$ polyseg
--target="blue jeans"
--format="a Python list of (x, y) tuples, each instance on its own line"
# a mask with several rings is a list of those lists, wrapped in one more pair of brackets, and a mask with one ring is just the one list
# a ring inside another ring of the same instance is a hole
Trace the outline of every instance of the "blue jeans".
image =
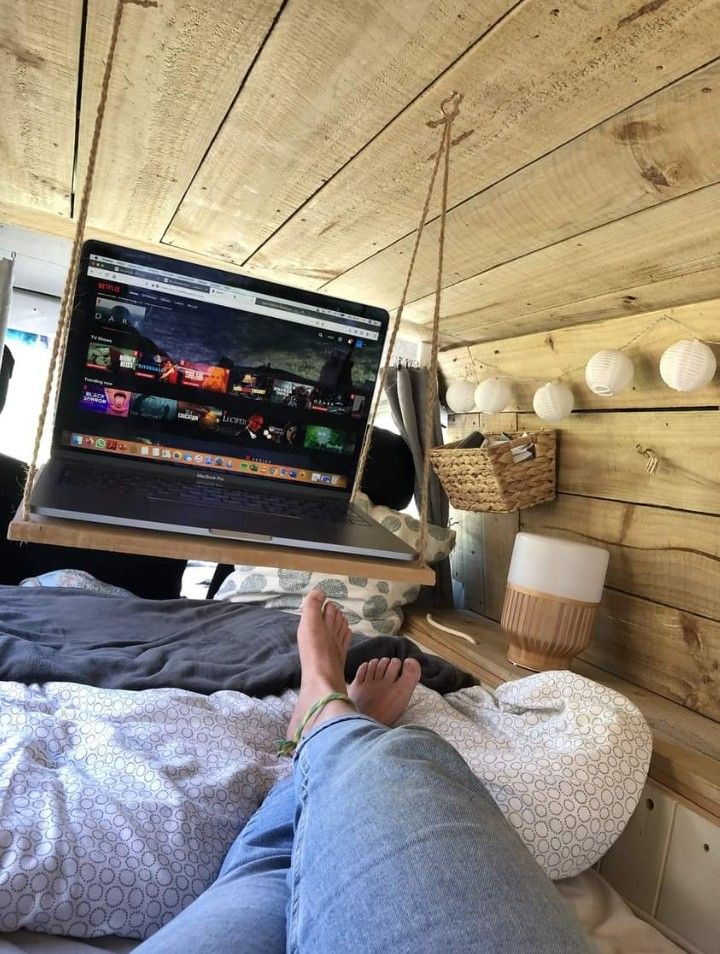
[(558, 894), (459, 754), (433, 732), (415, 727), (386, 728), (361, 715), (350, 714), (327, 721), (309, 733), (296, 753), (293, 777), (276, 786), (233, 843), (214, 885), (177, 917), (135, 950), (139, 954), (406, 954), (587, 954), (594, 949)]

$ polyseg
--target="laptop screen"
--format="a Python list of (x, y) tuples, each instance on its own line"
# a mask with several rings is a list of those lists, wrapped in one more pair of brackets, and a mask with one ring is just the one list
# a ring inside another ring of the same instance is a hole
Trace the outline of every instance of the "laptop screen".
[(386, 336), (388, 315), (382, 310), (98, 242), (88, 242), (84, 251), (63, 375), (55, 433), (59, 445), (99, 454), (108, 459), (118, 456), (294, 484), (318, 485), (347, 492), (353, 481)]

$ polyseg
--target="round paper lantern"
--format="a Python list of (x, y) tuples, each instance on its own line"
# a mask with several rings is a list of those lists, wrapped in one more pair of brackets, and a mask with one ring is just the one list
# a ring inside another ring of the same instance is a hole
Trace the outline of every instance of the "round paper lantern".
[(481, 413), (494, 414), (502, 411), (512, 402), (512, 390), (508, 381), (497, 377), (492, 377), (481, 382), (477, 387), (474, 393), (474, 405)]
[(594, 354), (586, 366), (585, 375), (588, 386), (593, 393), (605, 396), (618, 394), (630, 387), (634, 374), (634, 367), (630, 358), (623, 352), (619, 350), (603, 350)]
[(708, 384), (715, 375), (717, 364), (713, 351), (704, 343), (698, 340), (680, 340), (666, 349), (660, 358), (660, 374), (664, 382), (672, 389), (683, 392), (693, 391)]
[(451, 383), (447, 389), (446, 396), (446, 403), (448, 408), (455, 413), (466, 413), (472, 411), (474, 407), (474, 395), (476, 385), (472, 382), (464, 380), (459, 380)]
[(545, 384), (535, 392), (533, 399), (533, 407), (537, 416), (544, 420), (553, 422), (558, 421), (566, 417), (572, 412), (574, 405), (574, 399), (571, 389), (561, 381), (557, 380)]

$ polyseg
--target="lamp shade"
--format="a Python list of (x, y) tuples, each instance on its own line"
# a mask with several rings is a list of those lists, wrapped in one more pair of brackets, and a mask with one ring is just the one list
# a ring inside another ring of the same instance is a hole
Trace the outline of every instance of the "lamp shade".
[(476, 384), (466, 380), (459, 380), (453, 382), (448, 386), (446, 394), (446, 403), (448, 408), (455, 413), (466, 413), (472, 411), (475, 405), (474, 398)]
[(594, 354), (586, 366), (585, 373), (587, 385), (593, 393), (604, 396), (609, 396), (621, 393), (631, 385), (634, 374), (634, 366), (627, 354), (619, 350), (603, 350)]
[(591, 640), (596, 608), (601, 598), (609, 559), (609, 551), (574, 541), (521, 532), (516, 535), (508, 577), (502, 620), (509, 643), (508, 659), (516, 664), (532, 670), (568, 669), (573, 657), (587, 647)]
[(660, 361), (660, 374), (664, 382), (673, 389), (682, 392), (689, 392), (707, 385), (715, 375), (717, 364), (713, 351), (703, 342), (696, 340), (681, 340), (672, 345), (663, 352)]
[(558, 421), (570, 415), (574, 406), (574, 397), (570, 388), (561, 381), (557, 380), (545, 384), (535, 392), (533, 399), (533, 407), (537, 416), (544, 420), (553, 422)]
[(477, 387), (474, 393), (474, 400), (475, 406), (481, 413), (494, 414), (503, 411), (512, 402), (512, 390), (508, 381), (497, 377), (491, 377), (481, 382)]

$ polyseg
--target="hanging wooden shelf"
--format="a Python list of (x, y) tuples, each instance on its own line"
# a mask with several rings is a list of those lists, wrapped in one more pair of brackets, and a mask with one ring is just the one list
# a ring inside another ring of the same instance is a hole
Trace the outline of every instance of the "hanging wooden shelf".
[(419, 584), (433, 584), (436, 578), (432, 568), (420, 565), (418, 561), (400, 561), (243, 542), (185, 534), (114, 526), (31, 515), (27, 521), (18, 513), (10, 523), (7, 536), (12, 541), (71, 547), (179, 559), (191, 559), (228, 564), (255, 565), (333, 574), (348, 575)]

